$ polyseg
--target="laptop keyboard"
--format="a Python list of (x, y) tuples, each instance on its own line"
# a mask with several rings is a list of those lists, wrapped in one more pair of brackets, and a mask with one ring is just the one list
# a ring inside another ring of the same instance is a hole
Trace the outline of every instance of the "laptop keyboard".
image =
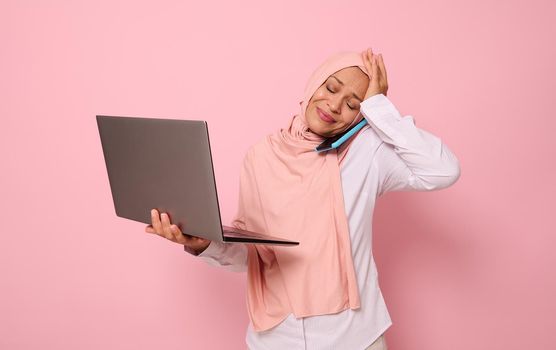
[(270, 238), (272, 237), (268, 236), (252, 232), (246, 233), (245, 232), (245, 231), (234, 229), (226, 229), (225, 228), (224, 233), (231, 233), (240, 236), (248, 237), (263, 238)]
[(250, 231), (242, 230), (234, 227), (230, 227), (226, 226), (222, 228), (224, 233), (229, 233), (242, 237), (249, 237), (267, 239), (281, 239), (279, 238)]

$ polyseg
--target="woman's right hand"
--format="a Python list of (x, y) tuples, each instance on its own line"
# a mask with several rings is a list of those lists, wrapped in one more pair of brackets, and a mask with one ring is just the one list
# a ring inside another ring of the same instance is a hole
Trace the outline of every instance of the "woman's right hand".
[(156, 209), (151, 209), (151, 225), (146, 226), (145, 232), (156, 234), (173, 242), (184, 245), (188, 251), (192, 251), (197, 255), (206, 249), (212, 241), (202, 238), (182, 233), (178, 226), (171, 224), (170, 219), (167, 213), (161, 213), (160, 216)]

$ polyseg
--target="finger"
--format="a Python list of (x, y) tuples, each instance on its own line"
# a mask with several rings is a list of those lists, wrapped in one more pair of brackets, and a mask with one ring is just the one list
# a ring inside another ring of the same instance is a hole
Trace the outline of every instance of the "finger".
[(364, 56), (366, 60), (366, 61), (369, 65), (370, 67), (370, 59), (372, 56), (372, 48), (367, 48), (369, 49), (364, 50)]
[(154, 229), (156, 234), (162, 234), (162, 227), (159, 216), (158, 212), (156, 209), (152, 209), (151, 212), (151, 217), (152, 225)]
[(386, 70), (383, 59), (382, 54), (380, 54), (379, 57), (379, 61), (378, 61), (380, 69), (381, 69), (381, 73), (384, 78), (385, 82), (387, 81), (387, 77)]
[(188, 235), (189, 234), (183, 232), (178, 225), (172, 225), (172, 228), (174, 228), (173, 232), (175, 237), (178, 242), (184, 244), (191, 243), (192, 237), (194, 236)]
[[(164, 213), (163, 220), (163, 225), (165, 229), (165, 231), (169, 234), (165, 237), (174, 242), (183, 243), (181, 244), (185, 243), (185, 237), (177, 225), (173, 224), (171, 224), (171, 220), (168, 213)], [(168, 219), (166, 223), (166, 218)], [(166, 225), (167, 222), (167, 227)]]
[(372, 48), (370, 48), (366, 50), (366, 67), (368, 71), (370, 80), (372, 81), (376, 75), (377, 74), (373, 73), (373, 59), (374, 55), (372, 51)]
[(387, 79), (387, 75), (386, 70), (382, 56), (380, 53), (378, 61), (380, 67), (381, 73), (380, 85), (384, 95), (387, 96), (388, 83)]
[(161, 213), (162, 230), (165, 237), (168, 239), (172, 240), (172, 239), (174, 236), (170, 228), (170, 224), (171, 225), (169, 217), (167, 213)]
[(170, 229), (173, 235), (175, 240), (179, 243), (181, 243), (183, 244), (187, 242), (187, 240), (185, 236), (177, 225), (174, 224), (170, 226)]
[(368, 56), (368, 50), (364, 50), (362, 53), (362, 56), (364, 64), (366, 69), (369, 74), (371, 73), (371, 65)]
[(380, 59), (379, 55), (375, 55), (375, 65), (377, 68), (377, 73), (378, 81), (379, 85), (383, 84), (384, 77), (380, 65)]
[(378, 66), (376, 62), (376, 57), (377, 56), (373, 55), (372, 60), (372, 71), (373, 77), (377, 77), (378, 78), (379, 71)]
[(155, 231), (152, 225), (149, 225), (145, 227), (145, 232), (150, 233), (155, 233)]

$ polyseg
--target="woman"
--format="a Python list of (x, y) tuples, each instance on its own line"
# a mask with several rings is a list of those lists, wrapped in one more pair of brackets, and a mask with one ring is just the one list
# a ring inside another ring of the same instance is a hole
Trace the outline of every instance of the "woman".
[[(208, 263), (234, 271), (247, 271), (247, 303), (250, 320), (246, 335), (246, 343), (250, 349), (388, 349), (383, 334), (392, 324), (378, 284), (378, 275), (372, 253), (372, 215), (376, 198), (389, 191), (411, 190), (424, 191), (445, 188), (456, 182), (460, 174), (459, 161), (439, 137), (416, 127), (412, 116), (402, 117), (386, 96), (388, 86), (385, 66), (381, 55), (376, 55), (369, 49), (362, 53), (342, 52), (331, 56), (314, 71), (307, 84), (299, 113), (290, 120), (289, 127), (264, 138), (251, 147), (245, 156), (240, 177), (240, 191), (238, 211), (232, 225), (239, 228), (299, 241), (300, 245), (292, 247), (244, 244), (225, 244), (183, 234), (176, 225), (171, 225), (168, 215), (152, 210), (152, 223), (145, 230), (184, 245), (185, 250), (203, 259)], [(338, 149), (322, 153), (315, 152), (314, 148), (327, 138), (339, 134), (363, 119), (369, 123)]]

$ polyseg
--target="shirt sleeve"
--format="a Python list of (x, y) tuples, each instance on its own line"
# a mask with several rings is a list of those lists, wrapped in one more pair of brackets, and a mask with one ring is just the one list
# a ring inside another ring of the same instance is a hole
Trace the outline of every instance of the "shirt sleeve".
[(383, 94), (376, 94), (363, 101), (360, 110), (372, 128), (383, 141), (377, 150), (375, 157), (373, 161), (379, 173), (379, 196), (389, 191), (396, 191), (409, 190), (424, 191), (437, 190), (448, 187), (455, 183), (460, 176), (460, 166), (457, 158), (440, 138), (429, 132), (416, 127), (414, 119), (411, 115), (402, 117), (390, 100)]
[(210, 265), (223, 268), (230, 271), (237, 272), (243, 272), (247, 271), (247, 247), (245, 243), (224, 243), (213, 240), (205, 250), (198, 254), (187, 249), (185, 250), (203, 260)]

